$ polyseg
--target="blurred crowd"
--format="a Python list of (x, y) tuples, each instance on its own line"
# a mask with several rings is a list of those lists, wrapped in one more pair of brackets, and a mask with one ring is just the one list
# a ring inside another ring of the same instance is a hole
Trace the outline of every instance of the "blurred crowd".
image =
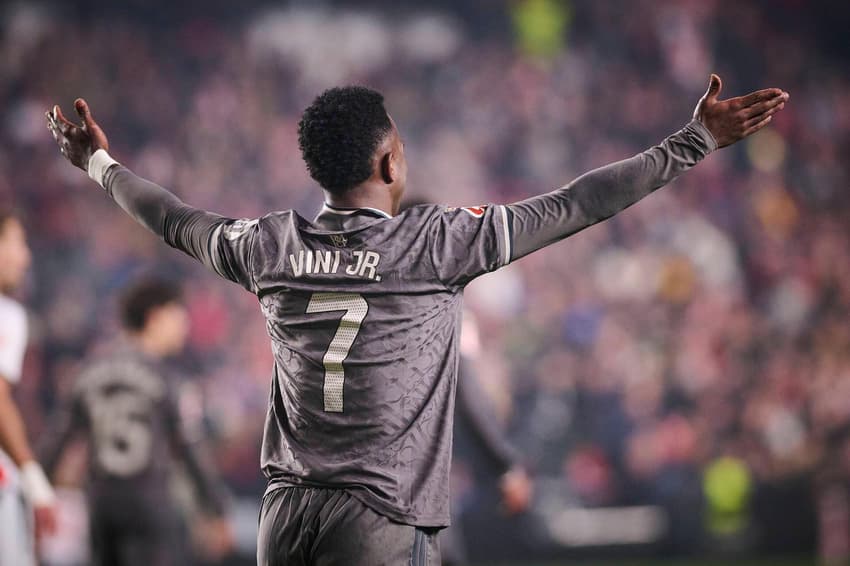
[[(788, 106), (764, 132), (709, 157), (692, 172), (617, 217), (471, 284), (466, 301), (478, 320), (483, 348), (476, 364), (500, 418), (521, 450), (533, 474), (566, 505), (601, 506), (651, 504), (664, 506), (717, 537), (748, 532), (748, 510), (762, 487), (801, 479), (814, 508), (821, 486), (843, 482), (850, 472), (850, 194), (850, 81), (847, 56), (822, 37), (847, 31), (824, 29), (802, 2), (746, 3), (724, 1), (569, 2), (530, 0), (497, 4), (507, 31), (490, 32), (448, 12), (398, 8), (371, 11), (309, 6), (258, 8), (233, 19), (185, 18), (166, 26), (120, 18), (76, 17), (48, 5), (20, 4), (4, 13), (0, 69), (4, 149), (0, 154), (0, 200), (23, 211), (36, 264), (24, 298), (36, 328), (23, 387), (34, 431), (62, 400), (86, 354), (108, 346), (116, 331), (114, 294), (142, 272), (177, 275), (184, 283), (194, 328), (189, 353), (178, 362), (187, 376), (184, 409), (211, 440), (219, 468), (236, 494), (260, 495), (259, 447), (272, 359), (258, 306), (252, 297), (167, 248), (121, 213), (93, 182), (63, 161), (44, 125), (44, 111), (57, 102), (69, 113), (74, 97), (84, 96), (109, 137), (111, 154), (138, 173), (174, 190), (187, 203), (234, 217), (254, 217), (274, 209), (294, 208), (311, 219), (322, 199), (302, 164), (295, 133), (300, 112), (322, 88), (356, 82), (380, 89), (407, 145), (410, 196), (456, 205), (511, 202), (562, 186), (583, 172), (641, 151), (687, 123), (712, 71), (724, 79), (722, 98), (777, 85), (792, 94)], [(465, 501), (474, 501), (475, 481), (463, 482)]]

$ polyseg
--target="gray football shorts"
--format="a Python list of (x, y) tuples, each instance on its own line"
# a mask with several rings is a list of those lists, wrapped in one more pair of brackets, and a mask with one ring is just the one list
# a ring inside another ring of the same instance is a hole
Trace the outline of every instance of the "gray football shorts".
[(430, 529), (397, 523), (372, 510), (344, 489), (297, 487), (282, 487), (265, 494), (260, 514), (258, 544), (258, 566), (439, 566), (441, 562), (438, 539), (438, 529)]

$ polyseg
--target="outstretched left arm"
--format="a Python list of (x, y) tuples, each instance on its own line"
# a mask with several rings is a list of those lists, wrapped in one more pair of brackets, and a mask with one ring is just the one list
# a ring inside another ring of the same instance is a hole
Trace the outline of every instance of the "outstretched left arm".
[(59, 145), (61, 153), (74, 165), (85, 171), (135, 220), (161, 238), (169, 245), (182, 251), (206, 265), (220, 275), (253, 291), (253, 283), (248, 264), (253, 234), (257, 224), (244, 223), (187, 205), (167, 189), (136, 175), (113, 159), (108, 153), (108, 141), (103, 131), (93, 118), (86, 102), (79, 98), (74, 105), (82, 121), (81, 127), (65, 119), (58, 105), (46, 114), (48, 127)]
[(735, 143), (758, 131), (769, 123), (775, 113), (782, 110), (789, 97), (787, 93), (777, 88), (760, 90), (741, 97), (718, 100), (722, 82), (717, 75), (711, 75), (708, 90), (698, 103), (690, 123), (655, 146), (633, 157), (595, 169), (579, 177), (564, 187), (508, 206), (511, 247), (509, 257), (513, 260), (567, 237), (610, 217), (632, 205), (693, 167), (712, 151)]

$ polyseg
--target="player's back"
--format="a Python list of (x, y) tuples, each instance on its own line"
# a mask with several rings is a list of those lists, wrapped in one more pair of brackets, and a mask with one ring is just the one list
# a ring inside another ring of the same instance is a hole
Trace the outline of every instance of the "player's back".
[(460, 210), (434, 206), (415, 207), (391, 219), (372, 209), (343, 210), (326, 207), (312, 224), (292, 212), (275, 213), (260, 219), (251, 246), (252, 284), (264, 311), (275, 357), (275, 375), (263, 449), (263, 465), (274, 487), (281, 485), (312, 485), (348, 488), (366, 504), (399, 521), (428, 526), (447, 525), (447, 487), (462, 289), (467, 279), (500, 266), (505, 239), (502, 207)]
[(73, 409), (76, 418), (83, 422), (88, 436), (90, 477), (89, 490), (93, 497), (121, 495), (142, 497), (166, 494), (171, 450), (170, 442), (177, 422), (174, 405), (161, 365), (130, 346), (122, 345), (109, 355), (91, 361), (75, 383)]

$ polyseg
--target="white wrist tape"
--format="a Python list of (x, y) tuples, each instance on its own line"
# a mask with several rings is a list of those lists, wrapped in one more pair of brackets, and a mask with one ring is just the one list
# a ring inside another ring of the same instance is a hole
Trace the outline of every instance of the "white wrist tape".
[(20, 470), (21, 488), (24, 495), (31, 505), (35, 507), (48, 506), (53, 504), (55, 499), (55, 494), (40, 465), (34, 461), (29, 461), (22, 466)]
[(87, 171), (90, 178), (92, 179), (105, 189), (103, 182), (104, 176), (108, 169), (113, 165), (118, 164), (104, 149), (98, 149), (95, 153), (91, 155), (87, 167)]

